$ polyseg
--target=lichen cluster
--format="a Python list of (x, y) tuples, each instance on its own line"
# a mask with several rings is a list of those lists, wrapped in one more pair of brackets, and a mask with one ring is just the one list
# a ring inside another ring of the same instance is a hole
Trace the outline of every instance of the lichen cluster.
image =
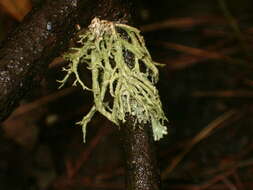
[[(83, 90), (89, 90), (93, 92), (94, 100), (94, 105), (89, 112), (78, 124), (82, 125), (84, 140), (85, 142), (86, 128), (87, 125), (97, 110), (99, 112), (117, 125), (125, 121), (126, 113), (135, 116), (137, 122), (142, 123), (146, 123), (150, 122), (153, 130), (154, 140), (158, 140), (168, 133), (164, 123), (167, 119), (164, 114), (158, 92), (154, 85), (158, 80), (158, 71), (155, 65), (157, 64), (152, 59), (146, 47), (139, 30), (128, 25), (111, 22), (94, 18), (87, 30), (80, 34), (78, 42), (80, 47), (75, 47), (65, 54), (64, 58), (69, 61), (68, 67), (63, 69), (67, 73), (63, 80), (59, 81), (61, 84), (61, 88), (72, 74), (76, 77), (73, 85), (80, 84)], [(92, 73), (92, 87), (88, 88), (80, 77), (78, 71), (86, 66)], [(112, 98), (111, 102), (105, 102), (105, 94), (109, 94)]]

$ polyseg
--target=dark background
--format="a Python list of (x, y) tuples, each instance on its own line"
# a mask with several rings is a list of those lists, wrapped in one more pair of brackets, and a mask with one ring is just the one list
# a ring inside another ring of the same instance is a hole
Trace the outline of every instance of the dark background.
[[(222, 189), (241, 190), (253, 189), (253, 143), (252, 113), (253, 83), (252, 68), (253, 60), (252, 47), (253, 39), (253, 0), (164, 0), (150, 1), (140, 0), (135, 2), (138, 27), (142, 30), (148, 47), (155, 61), (165, 64), (160, 70), (160, 80), (157, 86), (159, 90), (164, 109), (170, 121), (168, 128), (169, 134), (163, 139), (156, 143), (158, 158), (163, 178), (163, 189), (182, 190)], [(0, 134), (0, 190), (45, 190), (114, 189), (124, 189), (124, 180), (123, 157), (120, 143), (119, 130), (99, 114), (89, 123), (87, 133), (87, 143), (83, 145), (81, 128), (75, 125), (87, 112), (92, 104), (92, 98), (88, 91), (84, 93), (78, 88), (71, 88), (69, 84), (63, 89), (57, 90), (58, 84), (55, 80), (63, 78), (61, 67), (65, 64), (60, 56), (50, 63), (45, 76), (39, 76), (40, 81), (26, 96), (21, 102), (20, 106), (3, 124)], [(0, 41), (6, 40), (7, 35), (22, 21), (24, 15), (29, 12), (32, 6), (40, 6), (46, 1), (36, 0), (31, 2), (27, 0), (1, 0), (0, 19)]]

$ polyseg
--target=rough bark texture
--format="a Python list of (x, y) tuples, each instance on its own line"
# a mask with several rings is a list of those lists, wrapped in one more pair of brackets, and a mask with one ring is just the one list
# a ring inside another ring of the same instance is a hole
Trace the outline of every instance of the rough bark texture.
[(74, 31), (74, 26), (77, 16), (78, 4), (78, 0), (55, 0), (46, 4), (39, 10), (34, 9), (24, 20), (20, 25), (10, 36), (4, 43), (0, 51), (0, 121), (4, 120), (16, 106), (18, 102), (29, 89), (35, 76), (40, 72), (45, 69), (50, 60), (58, 53), (57, 49), (61, 49)]
[[(121, 127), (122, 144), (123, 146), (125, 162), (125, 170), (126, 190), (159, 190), (161, 185), (159, 168), (157, 164), (156, 155), (154, 144), (153, 136), (150, 124), (138, 124), (134, 126), (135, 120), (134, 116), (127, 116), (126, 121)], [(115, 11), (115, 6), (108, 2), (107, 6), (112, 8), (112, 12), (108, 13), (102, 13), (97, 11), (101, 17), (106, 19), (133, 25), (133, 21), (131, 17), (132, 10), (127, 6), (123, 7), (122, 12)], [(132, 65), (134, 61), (133, 57), (129, 57), (126, 52), (124, 56), (128, 65)], [(120, 7), (120, 4), (116, 5)], [(128, 2), (122, 0), (126, 3)], [(127, 35), (123, 33), (122, 35)], [(125, 37), (128, 38), (128, 36)]]
[(67, 46), (68, 42), (75, 32), (75, 25), (78, 24), (85, 27), (91, 21), (92, 17), (97, 16), (103, 19), (116, 20), (122, 22), (129, 20), (129, 10), (124, 6), (127, 1), (119, 0), (52, 0), (45, 4), (42, 8), (38, 9), (34, 8), (32, 12), (28, 15), (20, 25), (3, 44), (0, 50), (0, 121), (3, 121), (13, 110), (18, 104), (18, 103), (29, 90), (34, 82), (34, 78), (45, 69), (52, 59)]
[[(124, 152), (126, 177), (126, 190), (159, 190), (161, 185), (160, 178), (160, 172), (157, 163), (155, 150), (153, 136), (150, 124), (141, 124), (139, 123), (135, 125), (135, 116), (128, 115), (125, 119), (127, 119), (125, 123), (121, 125), (121, 132), (123, 148)], [(135, 62), (134, 57), (130, 56), (126, 51), (124, 55), (126, 63), (130, 66)], [(122, 36), (123, 35), (128, 38), (123, 32)]]
[[(125, 23), (131, 23), (131, 9), (129, 9), (129, 1), (125, 0), (53, 0), (46, 4), (39, 10), (35, 9), (28, 15), (22, 23), (10, 36), (5, 42), (0, 50), (0, 122), (4, 120), (13, 110), (26, 93), (28, 93), (35, 81), (35, 77), (46, 69), (51, 60), (65, 48), (67, 47), (68, 42), (75, 32), (75, 24), (79, 24), (86, 27), (94, 16), (104, 19)], [(158, 190), (160, 185), (158, 168), (156, 164), (153, 142), (153, 138), (151, 134), (150, 127), (140, 125), (133, 129), (134, 122), (132, 117), (128, 117), (126, 123), (122, 127), (123, 143), (126, 159), (126, 190)], [(130, 65), (132, 60), (127, 58)]]
[(138, 124), (134, 127), (133, 125), (134, 121), (134, 117), (128, 115), (126, 122), (122, 125), (121, 129), (124, 151), (125, 155), (126, 173), (126, 190), (160, 190), (160, 177), (159, 168), (157, 164), (155, 151), (153, 139), (152, 131), (150, 126), (142, 124)]

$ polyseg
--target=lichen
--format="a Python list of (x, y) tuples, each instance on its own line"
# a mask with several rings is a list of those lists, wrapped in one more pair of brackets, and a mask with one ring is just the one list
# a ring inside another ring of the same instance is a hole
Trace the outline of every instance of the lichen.
[[(153, 61), (145, 45), (145, 43), (138, 29), (127, 25), (94, 18), (88, 28), (79, 37), (78, 43), (80, 47), (71, 48), (69, 52), (64, 55), (64, 58), (69, 61), (69, 65), (62, 70), (67, 72), (66, 76), (60, 81), (62, 87), (73, 73), (75, 77), (74, 86), (78, 84), (85, 90), (89, 90), (93, 92), (94, 101), (94, 105), (86, 116), (78, 123), (82, 126), (84, 139), (85, 143), (86, 130), (86, 126), (97, 110), (100, 113), (117, 125), (125, 121), (126, 114), (134, 115), (136, 119), (135, 123), (149, 123), (152, 125), (154, 140), (160, 140), (167, 132), (167, 128), (163, 125), (167, 119), (164, 114), (158, 92), (154, 85), (158, 80), (158, 70), (155, 66), (159, 64)], [(92, 72), (92, 88), (87, 87), (79, 75), (79, 70), (85, 66)], [(109, 94), (112, 98), (111, 102), (105, 102), (105, 94)], [(130, 64), (126, 54), (130, 55)]]

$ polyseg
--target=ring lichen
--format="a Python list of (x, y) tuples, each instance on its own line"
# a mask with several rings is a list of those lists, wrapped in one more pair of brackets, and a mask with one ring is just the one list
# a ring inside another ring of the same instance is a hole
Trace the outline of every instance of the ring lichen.
[[(159, 65), (153, 61), (145, 45), (145, 43), (138, 29), (127, 25), (107, 21), (94, 18), (86, 31), (80, 34), (78, 42), (82, 46), (71, 48), (71, 51), (65, 54), (64, 58), (69, 61), (69, 65), (62, 70), (67, 72), (66, 76), (60, 81), (62, 87), (73, 73), (75, 77), (74, 85), (80, 84), (83, 90), (89, 90), (93, 92), (94, 101), (94, 105), (86, 116), (78, 123), (82, 126), (84, 139), (85, 143), (86, 130), (86, 126), (96, 112), (99, 112), (117, 125), (125, 121), (126, 113), (135, 116), (135, 123), (146, 123), (150, 122), (152, 126), (154, 140), (160, 140), (167, 132), (167, 128), (163, 125), (167, 119), (163, 111), (158, 92), (154, 85), (158, 80), (158, 70), (155, 65)], [(78, 69), (82, 69), (84, 65), (92, 72), (92, 87), (88, 88), (79, 75)], [(106, 102), (104, 96), (109, 93), (112, 98), (112, 102)], [(127, 55), (131, 57), (131, 65), (127, 59)]]

